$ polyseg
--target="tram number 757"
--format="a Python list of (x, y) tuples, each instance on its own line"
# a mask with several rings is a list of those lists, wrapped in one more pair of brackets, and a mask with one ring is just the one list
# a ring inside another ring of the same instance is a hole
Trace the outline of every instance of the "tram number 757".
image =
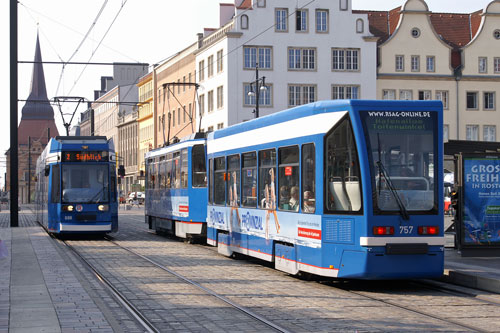
[(411, 234), (413, 230), (413, 226), (400, 226), (400, 234)]

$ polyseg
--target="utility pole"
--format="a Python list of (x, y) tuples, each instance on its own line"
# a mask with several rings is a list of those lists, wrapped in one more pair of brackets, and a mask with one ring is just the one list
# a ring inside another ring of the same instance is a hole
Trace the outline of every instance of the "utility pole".
[(18, 126), (18, 55), (18, 0), (10, 0), (10, 166), (11, 170), (10, 177), (10, 221), (11, 227), (18, 227)]
[[(260, 92), (264, 93), (267, 89), (265, 85), (265, 76), (259, 78), (258, 67), (258, 63), (256, 63), (256, 68), (255, 66), (256, 74), (256, 80), (250, 83), (250, 91), (248, 92), (248, 96), (255, 96), (256, 100), (256, 106), (254, 110), (255, 116), (255, 118), (259, 118), (259, 108)], [(255, 85), (255, 93), (253, 90), (253, 85)]]
[(30, 204), (31, 202), (31, 161), (31, 136), (28, 136), (28, 196), (27, 203)]

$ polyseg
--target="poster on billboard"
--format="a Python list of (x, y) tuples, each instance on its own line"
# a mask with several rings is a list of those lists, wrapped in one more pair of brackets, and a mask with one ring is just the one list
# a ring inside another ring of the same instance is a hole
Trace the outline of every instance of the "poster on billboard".
[(468, 247), (493, 248), (500, 248), (500, 155), (481, 154), (472, 156), (463, 156), (463, 208), (461, 238), (462, 246)]

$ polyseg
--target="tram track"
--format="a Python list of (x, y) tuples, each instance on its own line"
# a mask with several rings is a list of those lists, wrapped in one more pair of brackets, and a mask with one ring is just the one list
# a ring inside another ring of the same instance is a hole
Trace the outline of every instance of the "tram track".
[[(369, 295), (369, 292), (359, 291), (354, 291), (347, 288), (337, 286), (335, 281), (329, 281), (331, 282), (322, 283), (339, 290), (374, 301), (382, 303), (387, 306), (396, 308), (422, 316), (440, 321), (444, 323), (449, 324), (468, 331), (477, 332), (490, 332), (489, 330), (485, 330), (468, 324), (427, 311), (423, 311), (413, 307), (400, 304), (397, 301), (389, 300), (379, 297)], [(408, 282), (412, 285), (416, 286), (420, 289), (425, 289), (458, 297), (462, 297), (469, 298), (488, 305), (496, 306), (500, 306), (500, 300), (496, 301), (484, 296), (478, 296), (472, 292), (466, 292), (457, 290), (458, 286), (442, 282), (427, 280), (409, 280)], [(205, 246), (198, 245), (201, 247), (206, 248)], [(136, 227), (135, 229), (140, 229)]]
[[(262, 316), (242, 306), (188, 278), (151, 259), (138, 253), (115, 242), (111, 236), (105, 236), (104, 240), (125, 251), (147, 262), (157, 268), (198, 289), (224, 303), (256, 321), (266, 326), (267, 328), (277, 332), (290, 333), (288, 330), (276, 324)], [(75, 254), (78, 258), (91, 272), (110, 292), (130, 315), (144, 328), (146, 332), (160, 332), (163, 330), (157, 327), (152, 321), (148, 319), (148, 315), (139, 310), (127, 296), (122, 292), (102, 273), (73, 246), (68, 241), (59, 239), (71, 252)]]

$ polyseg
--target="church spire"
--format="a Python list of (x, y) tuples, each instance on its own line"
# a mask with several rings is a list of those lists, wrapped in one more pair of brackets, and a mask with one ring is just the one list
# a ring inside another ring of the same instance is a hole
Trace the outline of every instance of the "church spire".
[(31, 86), (31, 91), (26, 103), (22, 110), (22, 120), (37, 119), (54, 120), (54, 111), (48, 100), (43, 67), (39, 39), (39, 35), (37, 34), (36, 48), (35, 53), (34, 63)]

